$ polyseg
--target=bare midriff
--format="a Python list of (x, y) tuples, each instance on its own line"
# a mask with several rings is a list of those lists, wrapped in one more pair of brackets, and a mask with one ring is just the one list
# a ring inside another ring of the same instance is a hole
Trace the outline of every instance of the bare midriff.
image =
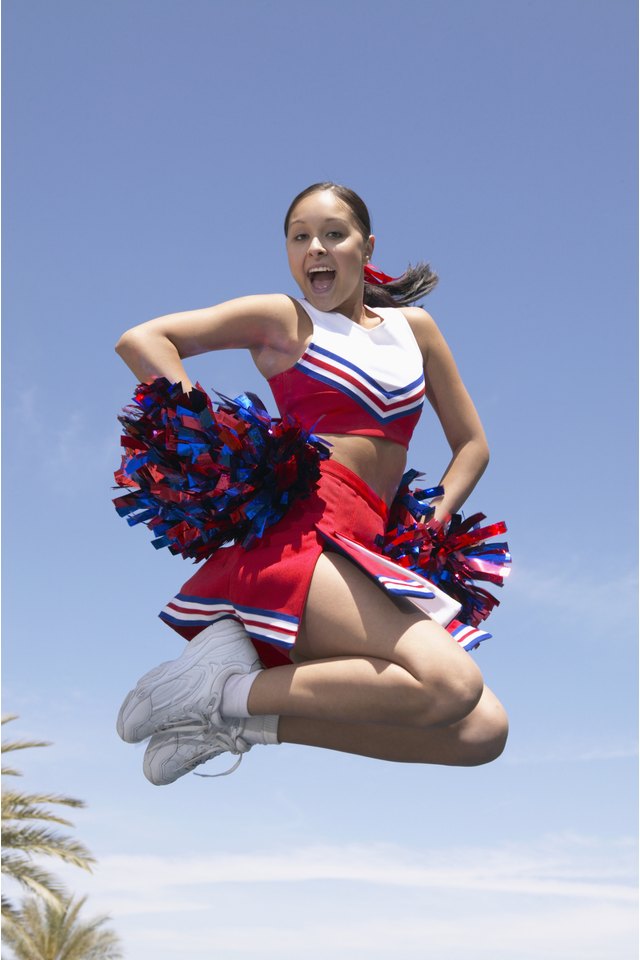
[(406, 467), (407, 455), (405, 448), (400, 444), (376, 437), (324, 434), (318, 434), (332, 445), (331, 452), (332, 459), (346, 467), (355, 473), (382, 499), (390, 506)]

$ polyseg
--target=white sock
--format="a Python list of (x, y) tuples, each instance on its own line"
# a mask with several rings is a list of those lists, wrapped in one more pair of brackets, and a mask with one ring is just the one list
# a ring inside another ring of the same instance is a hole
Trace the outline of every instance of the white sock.
[(278, 725), (280, 717), (275, 715), (261, 715), (251, 717), (244, 722), (241, 737), (251, 744), (279, 744), (278, 733)]
[(262, 669), (249, 673), (232, 674), (226, 681), (223, 688), (220, 712), (224, 718), (248, 718), (252, 715), (248, 712), (248, 701), (250, 690), (256, 679), (263, 671)]

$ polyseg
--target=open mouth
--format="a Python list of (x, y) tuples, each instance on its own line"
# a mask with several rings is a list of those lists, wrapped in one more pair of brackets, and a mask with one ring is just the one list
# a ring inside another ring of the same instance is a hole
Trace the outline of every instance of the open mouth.
[(314, 293), (324, 293), (330, 290), (335, 279), (336, 274), (336, 270), (326, 267), (316, 267), (307, 272)]

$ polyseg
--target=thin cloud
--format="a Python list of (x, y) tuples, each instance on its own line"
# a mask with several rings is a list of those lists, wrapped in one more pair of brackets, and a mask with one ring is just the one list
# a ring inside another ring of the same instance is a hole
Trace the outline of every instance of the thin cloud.
[[(550, 838), (538, 849), (453, 849), (419, 857), (407, 849), (381, 846), (313, 847), (281, 855), (237, 854), (195, 858), (109, 857), (99, 867), (91, 906), (110, 912), (129, 954), (139, 960), (173, 960), (177, 957), (209, 958), (214, 947), (216, 956), (266, 960), (324, 960), (328, 956), (382, 960), (395, 955), (407, 960), (468, 960), (540, 960), (624, 960), (634, 948), (636, 920), (631, 883), (603, 883), (598, 871), (615, 879), (618, 860), (625, 862), (631, 846), (623, 841), (609, 850), (610, 863), (602, 862), (605, 845), (586, 838)], [(554, 858), (553, 845), (559, 845), (563, 853)], [(430, 864), (421, 870), (418, 864), (428, 859)]]
[(69, 411), (61, 410), (52, 418), (49, 402), (36, 384), (24, 388), (19, 402), (9, 402), (6, 412), (8, 423), (20, 423), (20, 431), (13, 429), (12, 444), (17, 451), (24, 445), (30, 450), (37, 444), (40, 469), (48, 472), (57, 483), (61, 490), (76, 490), (75, 485), (69, 482), (69, 471), (76, 471), (80, 462), (85, 474), (93, 468), (98, 473), (105, 475), (107, 484), (111, 473), (118, 466), (121, 454), (119, 447), (119, 433), (114, 413), (112, 428), (106, 433), (98, 433), (84, 410), (76, 409)]
[(101, 897), (128, 902), (130, 911), (146, 912), (150, 904), (155, 913), (157, 903), (180, 899), (188, 888), (201, 891), (219, 884), (282, 884), (318, 881), (348, 882), (390, 887), (487, 892), (526, 896), (541, 896), (627, 903), (635, 900), (635, 889), (631, 880), (630, 849), (626, 843), (605, 847), (576, 838), (555, 838), (536, 849), (519, 846), (507, 847), (500, 850), (467, 848), (417, 852), (389, 845), (310, 846), (280, 853), (213, 853), (195, 857), (115, 855), (102, 858), (95, 878)]
[(250, 916), (226, 923), (218, 917), (211, 932), (188, 929), (173, 932), (154, 928), (139, 931), (129, 940), (139, 948), (149, 947), (148, 957), (158, 956), (158, 949), (166, 951), (166, 956), (210, 956), (213, 942), (217, 955), (269, 958), (303, 956), (311, 960), (327, 957), (371, 957), (434, 958), (452, 960), (472, 956), (476, 960), (492, 960), (496, 957), (523, 960), (537, 960), (542, 956), (559, 960), (615, 960), (630, 955), (623, 948), (633, 942), (634, 922), (630, 912), (611, 905), (601, 905), (591, 913), (578, 908), (567, 911), (544, 909), (537, 911), (500, 911), (499, 915), (483, 915), (469, 903), (458, 903), (455, 913), (449, 909), (444, 916), (427, 907), (424, 917), (412, 918), (386, 912), (381, 916), (342, 922), (324, 914), (322, 922), (306, 922), (284, 909), (272, 924), (251, 922)]
[(604, 605), (609, 612), (614, 611), (620, 600), (630, 605), (638, 584), (636, 569), (622, 570), (614, 577), (604, 578), (594, 573), (592, 577), (588, 573), (578, 576), (566, 572), (579, 563), (584, 564), (584, 558), (575, 558), (575, 565), (568, 560), (563, 566), (557, 569), (547, 567), (543, 570), (527, 567), (519, 563), (515, 571), (516, 575), (509, 578), (509, 589), (534, 602), (540, 602), (563, 610), (570, 609), (574, 617), (576, 610), (586, 609), (589, 613)]
[[(550, 616), (559, 629), (561, 625), (570, 624), (574, 632), (576, 617), (589, 623), (589, 629), (585, 635), (600, 639), (605, 636), (609, 645), (617, 636), (622, 639), (632, 639), (637, 617), (638, 577), (636, 569), (619, 569), (616, 575), (607, 578), (594, 569), (590, 573), (587, 557), (568, 558), (562, 567), (554, 568), (550, 566), (544, 569), (528, 568), (520, 562), (517, 563), (507, 585), (510, 603), (521, 603), (536, 610), (536, 621), (541, 622)], [(597, 565), (592, 560), (591, 569)]]

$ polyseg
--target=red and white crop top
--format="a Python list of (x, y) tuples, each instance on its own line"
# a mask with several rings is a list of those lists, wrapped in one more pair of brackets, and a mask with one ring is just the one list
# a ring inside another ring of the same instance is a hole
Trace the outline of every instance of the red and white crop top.
[(422, 410), (425, 392), (422, 355), (409, 324), (399, 308), (374, 308), (383, 321), (374, 328), (363, 328), (340, 313), (320, 311), (304, 300), (297, 300), (313, 322), (312, 340), (295, 365), (268, 380), (281, 416), (295, 415), (307, 430), (321, 434), (358, 435), (386, 438), (407, 447)]

